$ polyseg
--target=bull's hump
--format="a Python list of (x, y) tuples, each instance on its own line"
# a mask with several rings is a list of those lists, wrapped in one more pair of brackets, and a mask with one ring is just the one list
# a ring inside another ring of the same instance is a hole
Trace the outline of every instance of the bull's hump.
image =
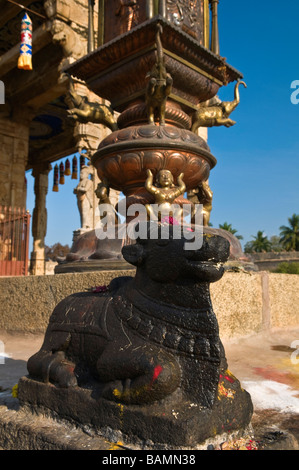
[(79, 327), (98, 327), (101, 322), (100, 318), (104, 310), (104, 306), (109, 300), (110, 296), (102, 293), (83, 292), (81, 293), (74, 294), (68, 297), (58, 304), (54, 310), (50, 319), (50, 324), (59, 326), (63, 329), (67, 327), (67, 329)]

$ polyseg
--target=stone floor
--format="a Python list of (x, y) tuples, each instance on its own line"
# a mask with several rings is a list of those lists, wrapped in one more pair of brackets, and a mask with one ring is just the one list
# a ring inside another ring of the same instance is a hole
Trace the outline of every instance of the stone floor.
[[(299, 327), (280, 330), (274, 330), (269, 333), (261, 333), (245, 338), (231, 340), (223, 339), (230, 371), (239, 379), (242, 385), (251, 395), (255, 410), (252, 422), (255, 439), (262, 442), (265, 448), (283, 450), (292, 449), (299, 450)], [(12, 389), (22, 375), (27, 375), (26, 362), (31, 355), (39, 350), (43, 340), (43, 335), (31, 335), (9, 334), (0, 331), (0, 417), (8, 430), (12, 420), (18, 420), (17, 400), (11, 397)], [(99, 448), (107, 450), (116, 448), (121, 449), (121, 445), (102, 439), (96, 439), (85, 431), (83, 442), (78, 434), (63, 425), (60, 429), (60, 446), (68, 448), (81, 448), (88, 449)], [(55, 448), (55, 439), (51, 442), (51, 421), (41, 424), (45, 433), (49, 448)], [(38, 437), (36, 437), (36, 448), (38, 448)], [(14, 443), (19, 449), (21, 444)]]
[(224, 343), (230, 371), (240, 380), (242, 385), (251, 395), (255, 411), (252, 422), (256, 439), (261, 438), (262, 434), (268, 433), (269, 443), (272, 439), (272, 448), (284, 449), (283, 443), (274, 441), (282, 430), (290, 434), (290, 442), (295, 439), (294, 449), (298, 450), (299, 434), (299, 328), (277, 329), (269, 333), (259, 334), (233, 341), (225, 340)]

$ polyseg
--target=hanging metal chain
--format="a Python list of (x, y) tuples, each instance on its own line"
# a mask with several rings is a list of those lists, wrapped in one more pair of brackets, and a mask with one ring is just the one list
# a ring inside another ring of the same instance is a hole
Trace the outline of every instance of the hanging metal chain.
[(31, 10), (31, 9), (12, 0), (7, 0), (8, 2), (17, 6), (22, 9), (27, 11), (44, 19), (47, 19), (47, 17), (35, 11)]

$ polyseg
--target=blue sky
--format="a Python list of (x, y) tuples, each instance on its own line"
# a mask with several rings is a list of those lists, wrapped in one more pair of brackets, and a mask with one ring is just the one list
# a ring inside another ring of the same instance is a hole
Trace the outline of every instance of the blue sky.
[[(243, 244), (250, 240), (261, 229), (269, 237), (279, 234), (279, 226), (288, 224), (288, 218), (294, 213), (299, 213), (299, 105), (291, 104), (291, 83), (295, 80), (299, 80), (299, 51), (298, 30), (299, 4), (298, 0), (289, 0), (287, 4), (277, 0), (253, 0), (249, 2), (237, 0), (219, 0), (220, 54), (227, 58), (228, 63), (242, 72), (248, 88), (240, 87), (241, 103), (231, 117), (238, 123), (232, 128), (218, 127), (209, 130), (209, 147), (218, 161), (210, 176), (210, 184), (214, 194), (211, 222), (215, 228), (224, 222), (230, 223), (244, 238)], [(45, 243), (52, 245), (57, 242), (72, 245), (72, 232), (80, 226), (79, 215), (73, 190), (77, 182), (66, 177), (66, 184), (60, 187), (59, 193), (52, 192), (52, 184), (53, 172), (51, 172), (47, 199), (48, 219), (48, 231)], [(33, 179), (29, 171), (27, 175), (28, 185), (27, 207), (32, 214), (34, 205), (33, 188)], [(234, 83), (219, 90), (220, 100), (233, 100)]]

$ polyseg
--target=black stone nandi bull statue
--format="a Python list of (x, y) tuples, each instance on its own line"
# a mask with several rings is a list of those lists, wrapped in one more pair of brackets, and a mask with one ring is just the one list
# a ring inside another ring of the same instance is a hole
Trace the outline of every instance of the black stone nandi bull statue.
[(217, 320), (212, 308), (209, 291), (209, 283), (220, 279), (224, 271), (222, 264), (229, 257), (229, 242), (222, 237), (210, 234), (208, 228), (204, 229), (202, 248), (194, 251), (185, 249), (185, 238), (174, 239), (170, 225), (170, 239), (138, 239), (135, 244), (123, 247), (123, 257), (137, 267), (136, 277), (115, 278), (104, 292), (96, 293), (88, 292), (71, 295), (57, 305), (52, 314), (41, 350), (28, 360), (29, 377), (43, 382), (55, 384), (60, 389), (90, 388), (93, 383), (97, 384), (100, 399), (142, 408), (174, 398), (210, 410), (217, 401), (219, 382), (227, 367), (224, 351), (219, 337)]

